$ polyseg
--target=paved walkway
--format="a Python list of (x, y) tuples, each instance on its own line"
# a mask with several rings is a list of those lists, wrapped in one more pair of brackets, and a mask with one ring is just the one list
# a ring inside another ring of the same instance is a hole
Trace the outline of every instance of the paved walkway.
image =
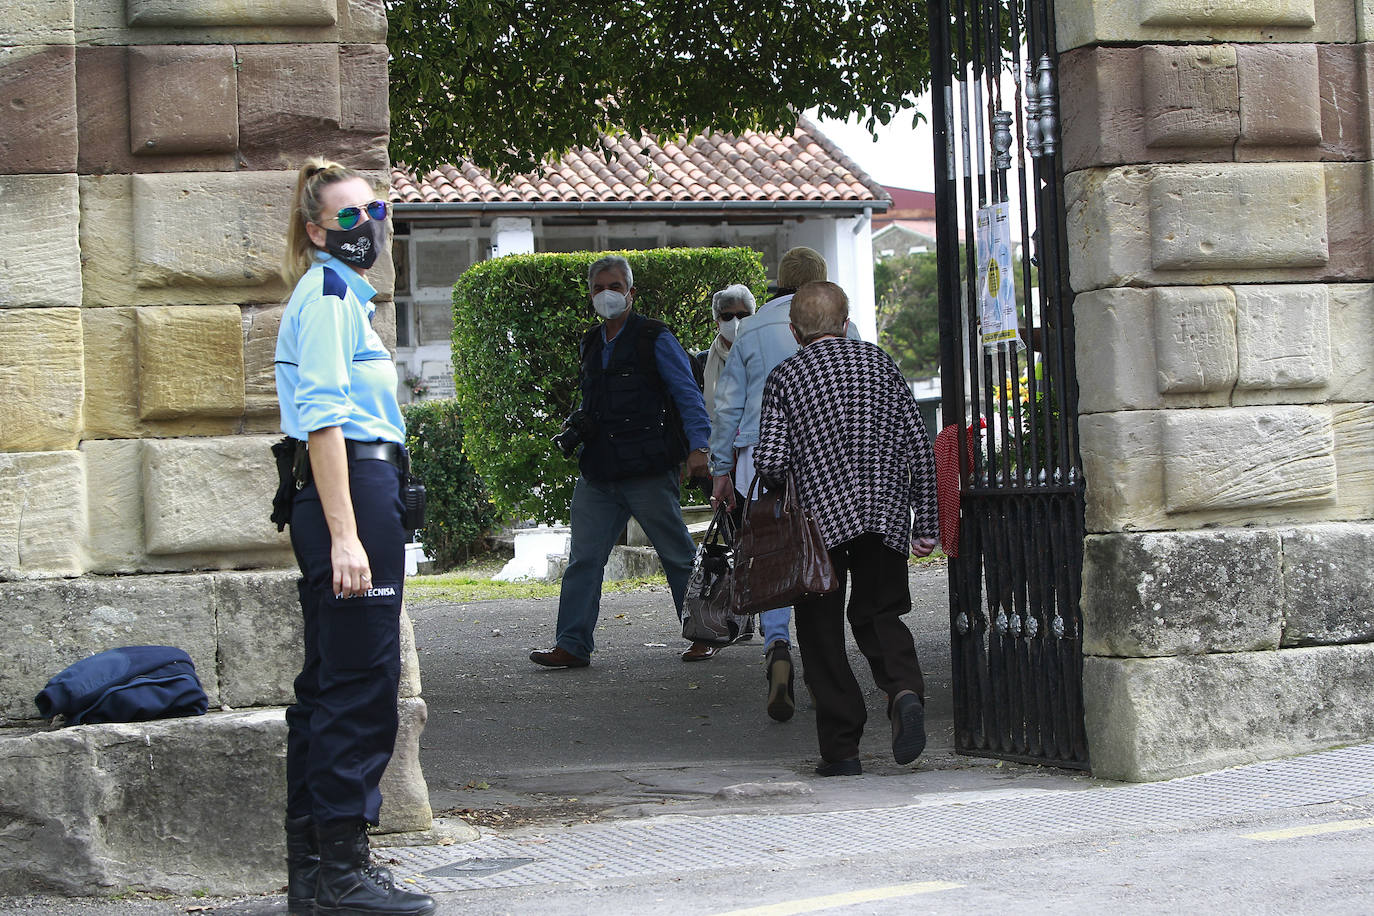
[[(406, 885), (436, 895), (443, 913), (578, 916), (591, 912), (653, 916), (774, 916), (818, 912), (882, 914), (1054, 913), (1203, 913), (1366, 914), (1374, 911), (1374, 745), (1364, 745), (1146, 785), (1106, 784), (1057, 774), (990, 766), (957, 772), (919, 771), (899, 776), (820, 780), (780, 795), (755, 795), (756, 786), (736, 785), (718, 792), (709, 811), (491, 830), (472, 843), (381, 849), (377, 854)], [(168, 916), (179, 913), (215, 913), (224, 916), (278, 916), (286, 910), (281, 895), (240, 899), (169, 899), (67, 900), (40, 897), (0, 898), (0, 913)], [(906, 804), (871, 806), (899, 791), (908, 793)]]
[[(796, 682), (799, 710), (789, 723), (776, 723), (766, 716), (762, 641), (736, 644), (706, 662), (684, 663), (678, 658), (684, 647), (667, 588), (605, 596), (590, 669), (546, 670), (528, 662), (529, 651), (553, 644), (557, 599), (411, 605), (430, 719), (422, 739), (422, 761), (435, 811), (474, 811), (480, 824), (486, 812), (503, 812), (516, 824), (532, 817), (674, 809), (710, 798), (725, 782), (809, 780), (819, 759), (813, 711), (799, 674)], [(929, 749), (917, 769), (982, 765), (953, 754), (946, 572), (942, 565), (912, 568), (913, 611), (908, 615), (927, 680)], [(865, 662), (851, 643), (851, 663), (869, 698), (869, 725), (861, 750), (865, 769), (877, 776), (913, 772), (892, 762), (884, 695), (874, 687)]]
[[(645, 877), (721, 873), (739, 865), (741, 850), (749, 850), (753, 867), (786, 866), (820, 860), (906, 852), (916, 854), (944, 847), (1067, 842), (1077, 837), (1176, 828), (1222, 818), (1247, 817), (1374, 796), (1374, 744), (1242, 767), (1160, 783), (1087, 788), (1054, 781), (1039, 786), (1014, 779), (999, 785), (985, 773), (962, 789), (921, 795), (916, 776), (903, 780), (920, 800), (890, 807), (783, 813), (714, 811), (697, 815), (672, 815), (551, 830), (527, 828), (510, 837), (490, 833), (478, 842), (450, 847), (421, 847), (388, 850), (403, 873), (416, 876), (416, 886), (433, 893), (540, 885), (576, 885), (591, 887)], [(746, 784), (723, 792), (720, 799), (760, 801)], [(1350, 829), (1374, 827), (1372, 817), (1341, 825)]]

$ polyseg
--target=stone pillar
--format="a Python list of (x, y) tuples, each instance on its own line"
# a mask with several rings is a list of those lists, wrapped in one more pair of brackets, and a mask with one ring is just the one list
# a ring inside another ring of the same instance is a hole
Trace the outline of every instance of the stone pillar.
[[(324, 154), (386, 181), (388, 129), (386, 22), (381, 0), (86, 0), (18, 5), (0, 22), (0, 105), (6, 113), (0, 144), (0, 220), (8, 229), (0, 263), (0, 576), (0, 623), (15, 643), (0, 679), (0, 722), (5, 743), (37, 724), (32, 698), (50, 675), (87, 654), (120, 645), (164, 642), (190, 651), (214, 708), (278, 707), (290, 700), (290, 678), (299, 664), (299, 627), (289, 538), (267, 522), (276, 474), (267, 446), (279, 435), (273, 378), (274, 335), (287, 289), (277, 275), (295, 170), (307, 155)], [(54, 838), (52, 862), (1, 856), (0, 888), (25, 890), (25, 868), (70, 890), (125, 883), (172, 888), (196, 866), (121, 872), (119, 861), (161, 860), (153, 845), (179, 842), (177, 830), (150, 836), (124, 821), (140, 812), (139, 799), (94, 797), (88, 822), (66, 821), (43, 800), (59, 789), (35, 783), (34, 829)], [(263, 732), (256, 723), (239, 760), (187, 782), (194, 790), (156, 795), (169, 820), (234, 807), (237, 799), (216, 797), (215, 773), (267, 773), (261, 794), (270, 801), (238, 818), (254, 839), (215, 833), (216, 857), (250, 856), (255, 890), (279, 886), (281, 725)], [(416, 754), (425, 714), (412, 642), (405, 643), (404, 729), (382, 819), (390, 829), (425, 829), (431, 818)], [(385, 340), (395, 341), (390, 258), (372, 271), (381, 295), (376, 323)], [(0, 757), (0, 782), (15, 813), (14, 788), (32, 777), (10, 745)], [(43, 753), (102, 743), (85, 725)], [(195, 728), (241, 728), (244, 717), (214, 712)], [(87, 873), (76, 862), (78, 847), (102, 865)], [(83, 750), (72, 766), (103, 766)]]
[(1371, 171), (1371, 49), (1366, 0), (1058, 1), (1061, 103), (1080, 389), (1080, 431), (1088, 500), (1083, 593), (1086, 710), (1093, 769), (1102, 776), (1135, 780), (1161, 778), (1374, 737), (1374, 706), (1367, 701), (1374, 664), (1374, 318), (1374, 175)]

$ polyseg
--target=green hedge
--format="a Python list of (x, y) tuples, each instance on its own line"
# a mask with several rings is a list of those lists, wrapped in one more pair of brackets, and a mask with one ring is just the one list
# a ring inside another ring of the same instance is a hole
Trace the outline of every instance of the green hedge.
[(496, 514), (484, 484), (463, 451), (463, 426), (460, 409), (456, 400), (444, 399), (417, 402), (403, 406), (413, 473), (426, 487), (427, 503), (426, 524), (417, 537), (438, 569), (446, 570), (466, 561), (474, 551), (483, 549), (483, 538), (496, 521)]
[[(457, 395), (465, 420), (465, 450), (482, 476), (499, 511), (516, 518), (566, 519), (577, 471), (575, 461), (564, 458), (550, 441), (577, 403), (577, 345), (584, 331), (598, 320), (587, 297), (587, 270), (605, 251), (562, 254), (515, 255), (479, 262), (460, 277), (454, 288), (453, 355)], [(732, 283), (745, 283), (762, 302), (767, 279), (758, 253), (748, 248), (699, 248), (622, 252), (633, 267), (637, 312), (665, 321), (687, 349), (705, 349), (715, 333), (709, 305), (712, 293)]]

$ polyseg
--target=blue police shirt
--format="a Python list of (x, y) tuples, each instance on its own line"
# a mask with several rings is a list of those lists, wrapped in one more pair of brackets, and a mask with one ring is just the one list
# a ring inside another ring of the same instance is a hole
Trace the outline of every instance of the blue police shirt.
[(365, 278), (339, 259), (319, 251), (316, 262), (298, 282), (282, 316), (275, 353), (275, 373), (283, 433), (304, 440), (311, 431), (338, 426), (346, 439), (361, 441), (382, 440), (405, 444), (404, 423), (396, 396), (397, 374), (392, 357), (370, 324), (375, 308), (371, 301), (377, 292)]

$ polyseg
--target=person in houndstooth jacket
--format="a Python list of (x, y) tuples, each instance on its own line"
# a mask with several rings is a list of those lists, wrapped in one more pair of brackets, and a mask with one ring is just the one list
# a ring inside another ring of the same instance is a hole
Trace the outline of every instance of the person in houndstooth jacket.
[(876, 344), (846, 338), (849, 300), (833, 282), (812, 282), (800, 288), (792, 299), (790, 325), (803, 349), (774, 368), (764, 387), (755, 468), (769, 486), (778, 486), (791, 471), (802, 505), (817, 522), (841, 586), (835, 593), (796, 603), (795, 617), (806, 685), (813, 696), (822, 761), (818, 775), (858, 775), (862, 770), (857, 751), (867, 716), (864, 695), (848, 663), (843, 632), (845, 581), (852, 583), (847, 613), (855, 640), (868, 662), (876, 683), (887, 694), (894, 758), (901, 764), (911, 763), (924, 749), (924, 685), (912, 635), (900, 617), (911, 609), (906, 555), (927, 556), (939, 536), (933, 451), (915, 399), (894, 361)]

